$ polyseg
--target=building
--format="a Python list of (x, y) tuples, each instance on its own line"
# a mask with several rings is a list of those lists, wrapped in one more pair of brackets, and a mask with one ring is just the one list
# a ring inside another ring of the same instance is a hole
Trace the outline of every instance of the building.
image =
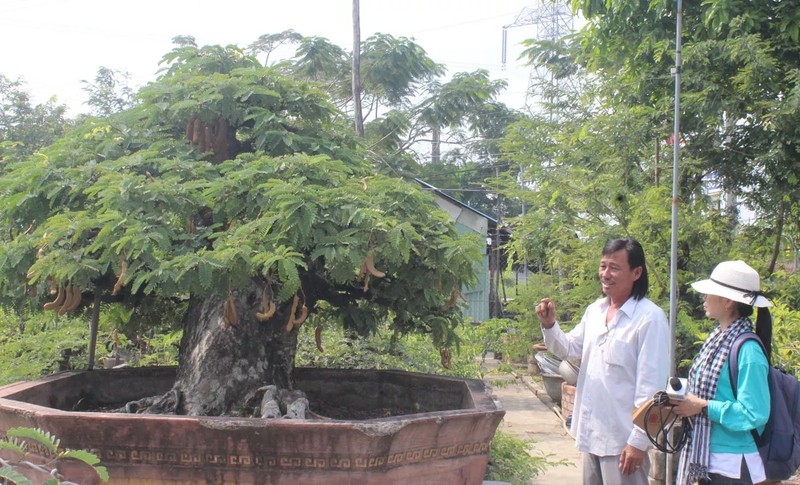
[(423, 188), (433, 194), (438, 205), (450, 215), (451, 219), (455, 222), (457, 230), (461, 232), (475, 232), (485, 238), (487, 243), (483, 249), (483, 256), (477, 271), (477, 282), (475, 286), (470, 288), (462, 288), (462, 294), (467, 303), (463, 315), (470, 317), (473, 322), (482, 322), (494, 316), (499, 316), (501, 311), (498, 293), (493, 282), (499, 278), (494, 277), (498, 271), (502, 271), (506, 259), (504, 255), (498, 258), (490, 258), (495, 247), (501, 246), (508, 240), (509, 234), (505, 228), (501, 227), (499, 237), (494, 237), (497, 233), (498, 223), (496, 219), (479, 211), (448, 195), (439, 189), (419, 179), (415, 179)]

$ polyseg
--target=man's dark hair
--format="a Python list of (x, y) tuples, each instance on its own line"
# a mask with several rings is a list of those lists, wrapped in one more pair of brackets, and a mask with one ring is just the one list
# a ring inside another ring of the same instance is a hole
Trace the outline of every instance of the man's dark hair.
[(615, 239), (607, 241), (603, 249), (602, 254), (604, 256), (623, 250), (627, 252), (629, 266), (632, 270), (638, 267), (642, 267), (642, 273), (639, 279), (634, 282), (631, 296), (636, 300), (639, 300), (645, 296), (649, 289), (649, 282), (648, 275), (643, 248), (639, 242), (634, 239), (627, 238), (625, 239)]

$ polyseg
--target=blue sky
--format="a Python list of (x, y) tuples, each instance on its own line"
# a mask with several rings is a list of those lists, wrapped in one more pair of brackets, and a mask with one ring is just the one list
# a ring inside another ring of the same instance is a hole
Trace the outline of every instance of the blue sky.
[[(292, 29), (305, 36), (322, 36), (350, 51), (352, 43), (352, 0), (243, 1), (177, 0), (122, 2), (91, 0), (0, 0), (0, 72), (12, 79), (22, 78), (39, 103), (54, 95), (69, 106), (71, 114), (87, 111), (81, 80), (92, 80), (99, 66), (130, 72), (132, 85), (138, 86), (154, 79), (160, 57), (172, 48), (171, 39), (178, 35), (193, 35), (199, 44), (235, 44), (245, 47), (261, 35)], [(495, 79), (506, 79), (510, 85), (501, 100), (513, 108), (523, 108), (530, 69), (516, 60), (522, 49), (520, 42), (537, 34), (534, 26), (515, 27), (508, 30), (508, 62), (504, 70), (501, 63), (503, 25), (512, 24), (524, 8), (539, 5), (534, 1), (508, 0), (361, 0), (361, 21), (362, 39), (376, 32), (414, 38), (434, 60), (448, 66), (448, 76), (456, 72), (487, 68)]]

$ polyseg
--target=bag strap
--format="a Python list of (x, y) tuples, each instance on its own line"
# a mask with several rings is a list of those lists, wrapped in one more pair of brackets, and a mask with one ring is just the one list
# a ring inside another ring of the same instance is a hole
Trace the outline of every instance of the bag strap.
[[(766, 355), (766, 351), (760, 338), (754, 332), (744, 332), (737, 337), (732, 345), (728, 358), (729, 370), (729, 376), (733, 393), (735, 399), (737, 395), (738, 373), (738, 362), (739, 352), (742, 346), (746, 341), (753, 340), (758, 343), (765, 355)], [(752, 429), (751, 433), (757, 446), (759, 445), (760, 437), (756, 429)]]

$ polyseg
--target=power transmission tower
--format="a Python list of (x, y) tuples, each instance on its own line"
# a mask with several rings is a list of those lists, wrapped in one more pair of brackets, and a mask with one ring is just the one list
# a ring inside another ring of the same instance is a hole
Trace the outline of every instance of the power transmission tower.
[[(503, 26), (502, 51), (502, 64), (504, 69), (507, 61), (507, 47), (508, 29), (525, 26), (533, 26), (533, 35), (529, 39), (555, 41), (574, 31), (574, 22), (575, 18), (565, 0), (541, 0), (536, 8), (525, 7), (511, 24)], [(526, 96), (526, 108), (531, 111), (533, 103), (544, 95), (541, 89), (541, 85), (549, 85), (560, 84), (562, 80), (555, 79), (552, 73), (543, 67), (532, 64), (528, 84)]]

